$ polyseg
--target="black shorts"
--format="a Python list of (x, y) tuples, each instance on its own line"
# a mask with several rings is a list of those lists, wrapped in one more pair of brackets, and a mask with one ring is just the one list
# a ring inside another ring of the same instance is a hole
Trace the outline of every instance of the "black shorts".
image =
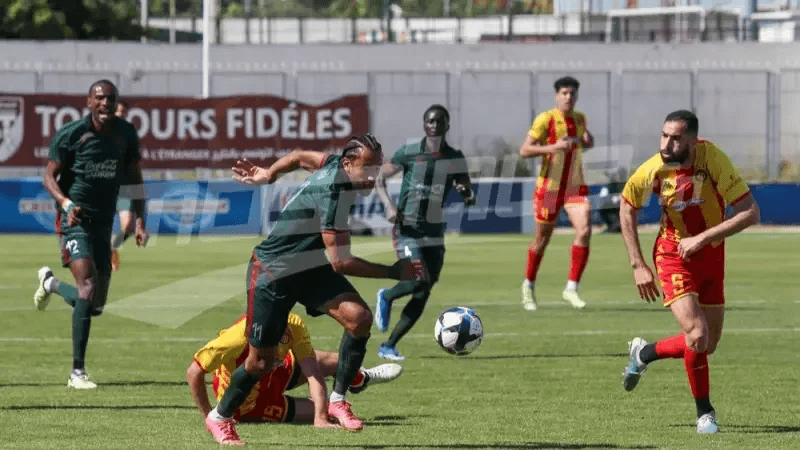
[(248, 267), (246, 284), (247, 288), (247, 326), (248, 340), (253, 346), (260, 348), (278, 345), (286, 327), (289, 313), (297, 302), (304, 305), (308, 314), (313, 317), (325, 314), (324, 305), (329, 301), (344, 293), (357, 293), (356, 289), (343, 275), (335, 273), (329, 264), (317, 267), (279, 278), (272, 277), (269, 271), (254, 254)]
[(407, 235), (397, 234), (393, 236), (393, 242), (398, 259), (402, 259), (421, 260), (429, 276), (430, 285), (437, 283), (444, 263), (445, 247), (437, 242), (444, 240), (441, 238), (435, 238), (431, 239), (412, 237)]

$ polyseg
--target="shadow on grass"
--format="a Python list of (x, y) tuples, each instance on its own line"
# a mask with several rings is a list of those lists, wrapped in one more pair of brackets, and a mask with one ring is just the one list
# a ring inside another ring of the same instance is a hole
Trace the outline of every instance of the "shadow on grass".
[[(607, 358), (629, 357), (629, 353), (599, 353), (597, 354), (537, 354), (505, 355), (489, 355), (485, 356), (473, 355), (466, 355), (458, 358), (476, 360), (518, 359), (539, 358), (595, 358), (599, 357), (602, 358), (609, 357)], [(429, 355), (425, 356), (419, 356), (420, 359), (453, 359), (454, 357), (450, 355), (442, 355), (440, 356)]]
[(26, 405), (22, 406), (18, 405), (4, 406), (0, 407), (0, 411), (19, 411), (42, 410), (131, 410), (158, 410), (162, 409), (169, 410), (181, 409), (192, 410), (196, 410), (196, 406), (178, 405)]
[[(187, 381), (128, 381), (106, 382), (100, 382), (97, 389), (102, 389), (106, 387), (118, 387), (141, 386), (187, 386)], [(42, 383), (6, 383), (0, 384), (0, 388), (7, 387), (37, 387), (58, 386), (62, 386), (66, 387), (66, 383), (58, 382), (44, 382)]]
[[(723, 423), (720, 427), (722, 433), (727, 433), (759, 434), (763, 433), (767, 434), (774, 433), (800, 433), (800, 426), (778, 425), (737, 425), (725, 424)], [(678, 428), (695, 428), (695, 426), (690, 424), (673, 424), (669, 427)]]

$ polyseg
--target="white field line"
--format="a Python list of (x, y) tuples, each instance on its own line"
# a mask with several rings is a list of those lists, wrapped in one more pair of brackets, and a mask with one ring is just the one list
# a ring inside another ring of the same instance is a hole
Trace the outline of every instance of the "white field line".
[[(535, 331), (523, 332), (497, 333), (491, 332), (484, 335), (489, 338), (498, 337), (552, 336), (579, 336), (616, 335), (629, 337), (634, 335), (651, 334), (661, 335), (675, 332), (675, 329), (654, 330), (652, 329), (631, 331), (627, 330), (595, 329), (597, 330), (549, 331), (539, 332)], [(92, 338), (91, 343), (141, 343), (145, 342), (168, 343), (207, 342), (215, 336), (210, 335), (206, 337), (165, 337), (161, 338), (147, 337), (112, 338)], [(740, 328), (724, 329), (725, 334), (771, 334), (800, 333), (800, 327), (792, 327), (790, 328)], [(8, 337), (0, 337), (0, 342), (31, 343), (58, 342), (71, 342), (70, 338), (9, 337)], [(433, 333), (416, 333), (408, 335), (404, 338), (416, 339), (433, 339)], [(312, 336), (312, 340), (337, 341), (341, 339), (341, 335)]]

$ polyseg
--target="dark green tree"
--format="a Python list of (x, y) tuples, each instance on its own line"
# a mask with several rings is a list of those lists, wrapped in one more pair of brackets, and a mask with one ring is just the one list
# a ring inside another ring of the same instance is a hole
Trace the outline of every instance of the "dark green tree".
[(28, 39), (51, 40), (68, 39), (91, 40), (137, 40), (143, 35), (143, 28), (137, 23), (140, 15), (136, 0), (0, 0), (0, 37), (10, 39)]

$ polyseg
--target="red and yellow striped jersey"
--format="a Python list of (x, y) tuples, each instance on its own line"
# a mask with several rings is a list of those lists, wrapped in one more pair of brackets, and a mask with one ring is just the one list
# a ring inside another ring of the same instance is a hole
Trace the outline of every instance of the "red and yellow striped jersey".
[(749, 187), (741, 178), (728, 156), (711, 142), (698, 140), (695, 149), (694, 162), (690, 168), (678, 168), (664, 163), (660, 154), (656, 154), (640, 166), (627, 182), (623, 190), (622, 196), (633, 208), (641, 208), (646, 200), (647, 194), (651, 191), (657, 195), (663, 210), (660, 236), (677, 241), (684, 237), (694, 236), (722, 222), (725, 218), (725, 206), (734, 203), (749, 193)]
[[(231, 327), (221, 330), (217, 337), (195, 353), (194, 359), (205, 372), (214, 372), (219, 380), (219, 387), (216, 391), (218, 401), (229, 384), (231, 374), (239, 365), (244, 363), (248, 353), (248, 343), (246, 333), (246, 323), (245, 316), (241, 316)], [(315, 357), (309, 334), (303, 319), (293, 313), (289, 313), (287, 328), (278, 347), (277, 361), (283, 361), (289, 351), (293, 353), (296, 362), (308, 357)], [(252, 390), (251, 395), (256, 396), (260, 390), (257, 386)]]
[[(587, 188), (584, 180), (582, 162), (583, 145), (579, 143), (575, 151), (551, 153), (543, 156), (539, 177), (537, 181), (537, 192), (557, 192), (562, 195), (586, 195)], [(586, 129), (586, 117), (582, 112), (574, 111), (566, 116), (559, 110), (555, 108), (538, 115), (532, 125), (528, 135), (542, 145), (554, 144), (565, 135), (581, 139)]]

